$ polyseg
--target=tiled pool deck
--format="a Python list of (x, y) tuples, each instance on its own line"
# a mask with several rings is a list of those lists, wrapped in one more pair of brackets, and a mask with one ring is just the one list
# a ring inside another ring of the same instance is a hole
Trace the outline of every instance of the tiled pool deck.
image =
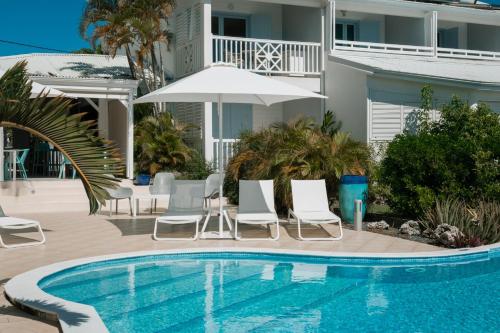
[[(14, 215), (40, 221), (47, 237), (46, 245), (34, 247), (11, 249), (0, 248), (0, 333), (13, 332), (19, 333), (32, 332), (42, 333), (47, 332), (59, 332), (54, 323), (43, 322), (38, 318), (25, 313), (12, 306), (4, 297), (3, 286), (13, 276), (38, 267), (66, 260), (125, 252), (182, 248), (247, 247), (262, 249), (287, 249), (313, 251), (383, 253), (441, 251), (438, 247), (368, 232), (345, 231), (343, 240), (336, 242), (305, 242), (297, 240), (296, 225), (281, 224), (281, 237), (279, 241), (250, 241), (240, 242), (228, 240), (168, 241), (161, 242), (155, 241), (151, 238), (155, 216), (143, 215), (132, 218), (127, 214), (128, 204), (122, 203), (120, 213), (110, 218), (106, 215), (89, 216), (85, 211), (42, 213), (34, 213), (37, 209), (37, 204), (26, 205), (26, 213)], [(34, 233), (27, 233), (16, 236), (7, 235), (6, 241), (16, 242), (37, 235)], [(245, 236), (257, 235), (262, 237), (267, 231), (242, 228)], [(193, 229), (188, 225), (184, 230), (175, 229), (177, 235), (186, 234)], [(306, 236), (313, 236), (319, 232), (314, 229), (307, 230)], [(336, 232), (337, 226), (327, 226), (328, 230)], [(215, 230), (216, 222), (212, 220), (211, 227)], [(10, 207), (5, 207), (8, 212)]]

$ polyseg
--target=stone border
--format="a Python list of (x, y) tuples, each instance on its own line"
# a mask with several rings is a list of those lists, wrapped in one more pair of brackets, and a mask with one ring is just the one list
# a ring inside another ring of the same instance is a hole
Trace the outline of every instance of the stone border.
[(46, 319), (58, 321), (63, 333), (109, 332), (94, 307), (65, 300), (46, 293), (38, 287), (38, 283), (45, 277), (72, 267), (96, 262), (133, 257), (151, 256), (177, 254), (218, 253), (222, 252), (233, 253), (246, 253), (284, 255), (311, 256), (331, 258), (355, 258), (378, 259), (421, 259), (444, 258), (448, 257), (475, 254), (486, 254), (495, 249), (500, 250), (500, 243), (469, 249), (447, 250), (430, 252), (408, 253), (360, 253), (294, 250), (284, 249), (261, 249), (245, 247), (217, 248), (193, 248), (166, 250), (132, 252), (92, 257), (61, 262), (41, 267), (16, 276), (7, 282), (5, 286), (5, 295), (10, 302), (24, 310)]

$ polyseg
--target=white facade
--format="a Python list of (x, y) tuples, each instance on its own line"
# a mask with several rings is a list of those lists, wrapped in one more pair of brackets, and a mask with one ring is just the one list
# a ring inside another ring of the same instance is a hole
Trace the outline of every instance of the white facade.
[[(229, 150), (241, 129), (259, 130), (279, 121), (286, 121), (307, 115), (320, 122), (326, 110), (334, 111), (346, 131), (351, 132), (353, 137), (367, 143), (390, 140), (405, 127), (407, 116), (420, 104), (420, 90), (425, 83), (432, 84), (436, 94), (436, 103), (445, 102), (455, 93), (472, 102), (487, 102), (495, 109), (500, 109), (500, 11), (399, 0), (290, 0), (186, 0), (176, 9), (173, 30), (176, 36), (172, 54), (175, 59), (174, 73), (177, 80), (215, 62), (229, 62), (241, 68), (299, 85), (328, 96), (327, 102), (308, 100), (276, 105), (270, 108), (259, 106), (229, 106), (224, 132), (233, 134), (224, 140), (224, 148)], [(198, 125), (199, 129), (190, 133), (190, 139), (198, 144), (208, 160), (213, 160), (217, 127), (215, 108), (210, 103), (200, 104), (182, 104), (174, 107), (174, 115), (180, 120)], [(386, 57), (387, 62), (418, 58), (410, 72), (402, 66), (394, 74), (390, 69), (367, 65), (362, 59), (349, 65), (338, 59), (352, 54), (360, 58)], [(448, 72), (450, 77), (441, 78), (432, 67), (419, 66), (428, 62)], [(489, 63), (490, 67), (475, 71), (474, 64)], [(455, 68), (473, 68), (470, 73), (460, 73)], [(488, 73), (499, 73), (493, 80)]]

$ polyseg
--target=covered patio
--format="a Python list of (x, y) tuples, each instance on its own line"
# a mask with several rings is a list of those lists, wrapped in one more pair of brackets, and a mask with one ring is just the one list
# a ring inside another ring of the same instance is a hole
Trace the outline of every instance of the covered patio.
[[(45, 86), (57, 89), (69, 97), (74, 98), (72, 113), (86, 112), (85, 120), (92, 120), (96, 122), (98, 135), (115, 143), (119, 148), (126, 163), (126, 177), (130, 179), (133, 175), (133, 107), (131, 103), (137, 91), (138, 81), (131, 79), (130, 72), (126, 58), (121, 56), (113, 58), (109, 56), (88, 54), (29, 54), (13, 56), (0, 57), (0, 69), (5, 71), (18, 62), (27, 61), (27, 69), (31, 79), (35, 82)], [(0, 165), (3, 165), (4, 149), (18, 154), (22, 151), (29, 149), (23, 163), (28, 178), (40, 177), (63, 178), (67, 170), (62, 155), (47, 143), (32, 137), (27, 133), (17, 130), (0, 129)], [(12, 175), (4, 174), (4, 168), (0, 168), (0, 180), (12, 178)]]

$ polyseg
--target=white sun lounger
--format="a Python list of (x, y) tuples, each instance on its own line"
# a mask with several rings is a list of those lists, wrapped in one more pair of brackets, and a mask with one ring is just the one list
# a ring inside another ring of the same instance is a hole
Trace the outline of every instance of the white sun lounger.
[[(337, 215), (330, 211), (329, 207), (325, 180), (292, 180), (291, 183), (292, 186), (293, 210), (289, 208), (288, 219), (290, 223), (292, 218), (296, 220), (298, 225), (298, 237), (302, 240), (341, 240), (343, 235), (341, 220)], [(323, 224), (338, 223), (340, 230), (340, 234), (338, 237), (316, 238), (303, 238), (300, 226), (305, 223), (310, 224)]]
[[(273, 180), (252, 181), (240, 180), (239, 183), (239, 205), (235, 220), (235, 238), (238, 240), (278, 240), (280, 236), (279, 229), (279, 220), (275, 210)], [(238, 235), (237, 229), (238, 227), (238, 223), (257, 225), (263, 225), (276, 224), (276, 236), (269, 238), (258, 238), (244, 239)]]
[(39, 241), (35, 241), (15, 244), (9, 245), (5, 244), (0, 233), (0, 246), (7, 248), (11, 248), (29, 246), (40, 245), (45, 243), (46, 239), (39, 222), (37, 221), (6, 216), (0, 206), (0, 228), (8, 230), (18, 230), (32, 228), (36, 228), (41, 235), (42, 239)]
[[(205, 214), (204, 209), (204, 195), (205, 181), (181, 180), (173, 180), (172, 191), (169, 200), (169, 208), (166, 214), (156, 219), (155, 222), (153, 237), (156, 240), (196, 240), (198, 236), (199, 223), (203, 218)], [(172, 225), (191, 224), (191, 223), (195, 224), (195, 235), (191, 238), (174, 238), (158, 237), (157, 234), (158, 224), (168, 224)]]

